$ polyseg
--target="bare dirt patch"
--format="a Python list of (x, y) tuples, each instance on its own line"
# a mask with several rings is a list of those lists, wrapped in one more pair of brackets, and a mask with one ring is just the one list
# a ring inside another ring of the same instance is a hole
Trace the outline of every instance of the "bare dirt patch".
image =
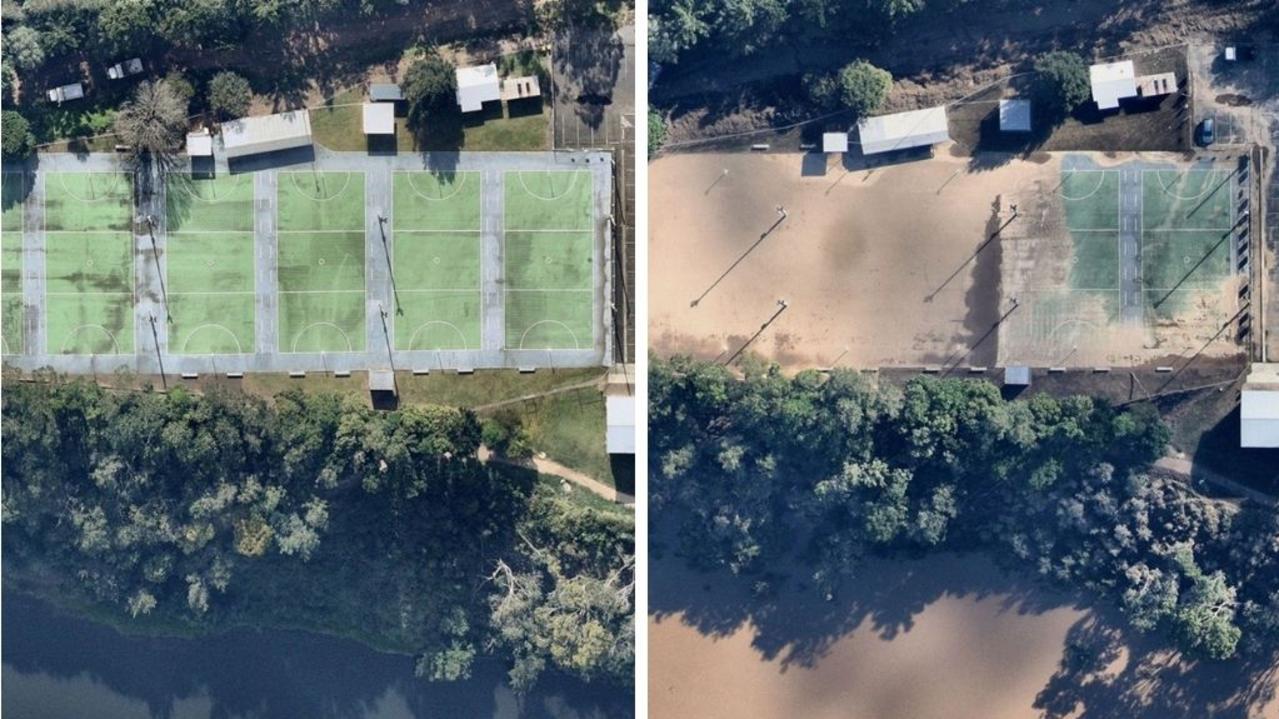
[[(650, 345), (659, 352), (725, 358), (738, 349), (778, 310), (777, 301), (785, 298), (789, 307), (749, 346), (751, 351), (789, 367), (988, 364), (996, 358), (995, 322), (1000, 318), (998, 243), (991, 242), (998, 196), (1056, 174), (1054, 162), (1011, 160), (994, 169), (973, 169), (967, 159), (940, 154), (933, 160), (851, 170), (820, 155), (701, 154), (666, 157), (651, 166)], [(786, 208), (787, 218), (760, 240), (778, 218), (777, 206)]]

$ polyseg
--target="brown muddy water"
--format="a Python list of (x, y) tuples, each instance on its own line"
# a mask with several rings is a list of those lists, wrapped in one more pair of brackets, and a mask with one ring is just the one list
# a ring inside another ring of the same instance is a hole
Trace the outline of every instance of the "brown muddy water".
[(766, 602), (751, 597), (750, 580), (690, 571), (679, 558), (655, 559), (651, 566), (649, 704), (652, 719), (804, 717), (808, 719), (1159, 719), (1215, 717), (1279, 719), (1279, 703), (1273, 698), (1279, 678), (1273, 662), (1204, 663), (1185, 660), (1153, 637), (1131, 637), (1112, 610), (1093, 610), (1086, 602), (1003, 571), (985, 556), (941, 554), (922, 559), (870, 562), (853, 585), (828, 603), (817, 599), (815, 589), (799, 586), (807, 572), (798, 566)]

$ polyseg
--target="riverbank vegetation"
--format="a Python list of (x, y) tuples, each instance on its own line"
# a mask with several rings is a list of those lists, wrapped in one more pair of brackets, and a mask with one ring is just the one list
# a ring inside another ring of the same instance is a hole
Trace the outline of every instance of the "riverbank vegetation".
[(351, 398), (289, 390), (268, 401), (227, 389), (205, 393), (104, 390), (91, 382), (40, 375), (36, 382), (10, 383), (3, 392), (3, 472), (6, 585), (93, 608), (139, 629), (197, 633), (244, 625), (304, 628), (351, 636), (376, 647), (416, 654), (418, 674), (434, 681), (466, 678), (477, 654), (496, 654), (510, 659), (512, 686), (527, 691), (547, 669), (626, 686), (633, 680), (633, 519), (621, 510), (572, 501), (525, 470), (479, 462), (481, 424), (470, 410), (430, 405), (380, 413)]
[(742, 379), (718, 364), (676, 358), (652, 363), (650, 374), (650, 516), (676, 518), (683, 554), (697, 565), (760, 577), (757, 590), (766, 593), (769, 564), (797, 552), (810, 564), (813, 583), (828, 599), (857, 574), (864, 558), (896, 552), (983, 549), (1059, 584), (1092, 592), (1119, 605), (1134, 629), (1161, 632), (1192, 655), (1220, 659), (1279, 646), (1279, 516), (1274, 509), (1213, 501), (1179, 482), (1147, 472), (1171, 435), (1154, 409), (1140, 404), (1121, 409), (1088, 397), (1007, 399), (989, 382), (919, 377), (898, 388), (846, 371), (785, 376), (775, 367), (747, 361)]

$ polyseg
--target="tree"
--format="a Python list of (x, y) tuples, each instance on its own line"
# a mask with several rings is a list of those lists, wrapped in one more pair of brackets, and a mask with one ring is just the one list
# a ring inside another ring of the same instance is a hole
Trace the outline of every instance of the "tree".
[(138, 85), (133, 98), (122, 106), (115, 120), (115, 130), (121, 141), (130, 146), (134, 161), (152, 157), (162, 163), (167, 163), (182, 142), (187, 128), (187, 103), (165, 80), (155, 82), (144, 81)]
[(1034, 67), (1036, 74), (1034, 89), (1034, 97), (1046, 115), (1055, 118), (1063, 118), (1091, 96), (1091, 90), (1087, 63), (1081, 55), (1067, 51), (1053, 51), (1043, 55), (1036, 60)]
[(458, 111), (456, 96), (456, 69), (452, 64), (437, 54), (432, 54), (414, 61), (405, 74), (404, 89), (408, 108), (407, 125), (420, 134), (426, 130), (429, 123), (439, 116), (455, 115)]
[(837, 97), (840, 103), (859, 117), (877, 110), (884, 103), (892, 86), (892, 76), (888, 71), (878, 68), (864, 60), (858, 60), (844, 67), (838, 74), (836, 79), (838, 90)]
[(223, 71), (215, 75), (209, 83), (208, 96), (209, 107), (220, 120), (229, 117), (239, 117), (247, 114), (252, 100), (252, 91), (248, 81), (243, 77), (233, 72)]
[(97, 27), (103, 42), (116, 54), (125, 54), (139, 52), (145, 49), (153, 36), (156, 19), (157, 3), (153, 0), (118, 1), (105, 3), (97, 17)]
[(35, 150), (35, 139), (32, 135), (28, 121), (16, 111), (6, 110), (0, 115), (0, 132), (3, 136), (3, 157), (18, 159), (28, 157)]
[(17, 69), (29, 71), (37, 68), (45, 62), (45, 53), (37, 31), (27, 26), (20, 26), (9, 32), (6, 38), (5, 47), (8, 55), (13, 61)]
[(657, 110), (650, 108), (648, 122), (648, 155), (650, 159), (656, 155), (661, 149), (666, 139), (667, 130), (665, 121), (661, 114)]

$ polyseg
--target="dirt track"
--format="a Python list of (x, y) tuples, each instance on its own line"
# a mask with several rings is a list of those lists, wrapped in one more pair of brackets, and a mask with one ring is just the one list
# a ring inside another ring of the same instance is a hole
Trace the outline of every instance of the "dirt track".
[(891, 71), (896, 79), (886, 110), (908, 109), (955, 100), (991, 81), (1015, 70), (1025, 70), (1031, 58), (1049, 49), (1072, 48), (1104, 57), (1184, 43), (1195, 39), (1241, 33), (1254, 25), (1270, 0), (1122, 0), (1071, 0), (1058, 2), (1009, 2), (993, 7), (988, 3), (970, 3), (951, 13), (925, 13), (902, 24), (889, 41), (861, 45), (844, 38), (834, 41), (816, 41), (802, 37), (786, 37), (765, 51), (743, 58), (729, 58), (717, 52), (689, 58), (665, 69), (654, 91), (655, 104), (676, 108), (668, 143), (772, 126), (819, 114), (790, 98), (779, 99), (772, 84), (804, 73), (834, 68), (860, 57)]

